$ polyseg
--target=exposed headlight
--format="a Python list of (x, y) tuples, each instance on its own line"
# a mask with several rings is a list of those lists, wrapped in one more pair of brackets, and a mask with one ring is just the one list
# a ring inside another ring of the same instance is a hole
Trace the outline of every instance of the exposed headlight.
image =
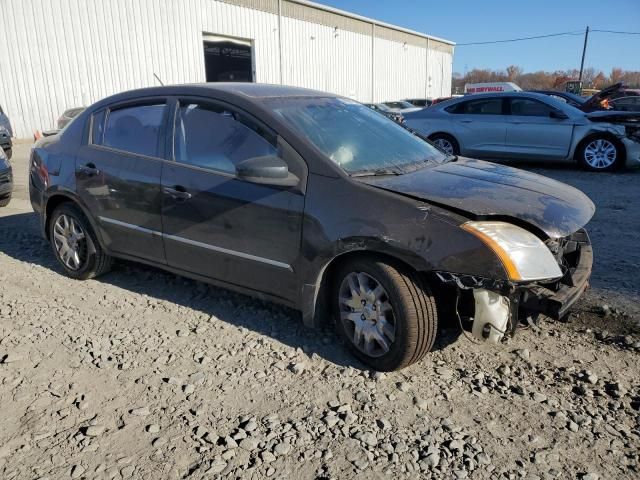
[(528, 231), (509, 223), (496, 221), (476, 221), (463, 224), (461, 228), (473, 234), (486, 244), (498, 257), (504, 266), (510, 280), (517, 281), (528, 281), (559, 278), (563, 275), (558, 264), (550, 251), (540, 239)]

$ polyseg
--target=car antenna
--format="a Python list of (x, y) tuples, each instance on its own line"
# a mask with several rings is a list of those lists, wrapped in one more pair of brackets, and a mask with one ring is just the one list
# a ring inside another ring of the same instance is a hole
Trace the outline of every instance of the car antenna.
[(153, 74), (154, 76), (158, 81), (161, 85), (162, 86), (164, 86), (164, 84), (157, 74), (154, 72)]

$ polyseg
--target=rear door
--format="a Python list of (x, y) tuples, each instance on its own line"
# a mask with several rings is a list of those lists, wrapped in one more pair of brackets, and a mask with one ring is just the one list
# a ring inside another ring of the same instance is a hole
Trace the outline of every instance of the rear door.
[(504, 154), (507, 125), (507, 116), (505, 112), (503, 98), (497, 97), (483, 97), (461, 102), (449, 107), (445, 110), (451, 114), (456, 136), (464, 155), (499, 158)]
[(241, 160), (268, 155), (280, 155), (288, 164), (290, 170), (301, 178), (306, 178), (306, 166), (300, 157), (291, 150), (267, 127), (249, 115), (229, 105), (204, 99), (182, 98), (176, 108), (173, 147), (174, 161), (165, 163), (162, 174), (163, 202), (162, 216), (164, 241), (168, 264), (179, 269), (290, 300), (297, 298), (297, 283), (294, 270), (300, 249), (304, 197), (303, 190), (247, 182), (236, 178), (235, 167)]
[(552, 106), (537, 100), (525, 97), (510, 97), (510, 112), (507, 131), (506, 148), (511, 158), (530, 159), (565, 159), (569, 153), (573, 132), (574, 122), (569, 118), (552, 118), (551, 113), (557, 110)]
[(88, 144), (81, 147), (76, 158), (76, 172), (77, 192), (96, 220), (107, 248), (114, 252), (152, 261), (164, 263), (164, 253), (161, 235), (161, 202), (160, 179), (165, 148), (165, 126), (168, 119), (166, 98), (155, 98), (111, 106), (92, 115), (90, 138)]

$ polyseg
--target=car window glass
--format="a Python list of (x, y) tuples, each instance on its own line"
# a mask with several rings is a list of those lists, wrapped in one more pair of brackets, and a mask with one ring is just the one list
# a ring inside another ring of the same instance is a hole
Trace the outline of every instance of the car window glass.
[(468, 101), (457, 104), (445, 109), (451, 113), (462, 114), (473, 114), (496, 115), (502, 115), (502, 99), (498, 98), (494, 98), (490, 99), (481, 99)]
[(276, 138), (257, 124), (246, 117), (223, 107), (201, 104), (182, 104), (179, 108), (176, 121), (174, 151), (176, 161), (194, 166), (231, 173), (235, 173), (236, 165), (242, 161), (250, 158), (278, 154), (276, 146)]
[(158, 156), (159, 152), (160, 134), (166, 104), (155, 104), (153, 105), (143, 105), (128, 107), (110, 111), (107, 117), (103, 137), (102, 145), (132, 153), (149, 156)]
[(551, 107), (541, 102), (525, 98), (511, 98), (511, 114), (521, 116), (531, 116), (548, 117), (552, 109)]
[(92, 115), (91, 138), (91, 143), (95, 145), (101, 145), (103, 141), (104, 126), (105, 110), (100, 111)]
[(354, 101), (340, 98), (312, 98), (275, 99), (270, 101), (273, 111), (290, 127), (298, 132), (329, 159), (349, 173), (361, 172), (389, 168), (405, 169), (409, 170), (423, 167), (432, 162), (439, 163), (447, 158), (438, 149), (388, 118)]

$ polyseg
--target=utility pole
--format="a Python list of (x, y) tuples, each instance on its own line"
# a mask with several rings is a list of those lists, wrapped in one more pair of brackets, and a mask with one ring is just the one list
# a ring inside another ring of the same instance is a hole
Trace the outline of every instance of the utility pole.
[(579, 77), (579, 81), (581, 82), (582, 80), (584, 65), (585, 56), (586, 52), (588, 38), (589, 32), (589, 26), (587, 26), (585, 32), (584, 43), (583, 47), (581, 63)]

